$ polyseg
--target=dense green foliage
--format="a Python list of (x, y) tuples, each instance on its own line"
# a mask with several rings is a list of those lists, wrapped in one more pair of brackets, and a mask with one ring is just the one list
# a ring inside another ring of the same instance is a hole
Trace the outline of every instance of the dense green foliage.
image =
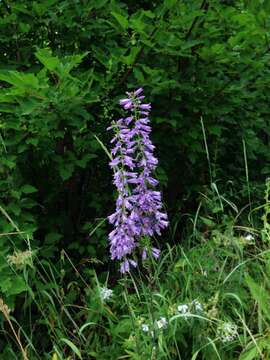
[[(23, 347), (26, 342), (29, 359), (119, 359), (124, 357), (134, 359), (234, 359), (249, 360), (270, 356), (269, 341), (270, 315), (267, 306), (269, 299), (269, 258), (266, 250), (269, 243), (269, 192), (265, 188), (265, 179), (270, 173), (269, 141), (270, 137), (270, 65), (270, 6), (267, 0), (159, 0), (155, 1), (77, 0), (1, 0), (0, 5), (0, 158), (0, 296), (12, 311), (14, 332), (4, 316), (1, 325), (5, 336), (0, 339), (1, 359), (16, 359), (19, 355), (18, 339), (12, 343), (11, 339), (20, 325)], [(106, 130), (112, 119), (122, 116), (117, 101), (126, 91), (143, 85), (148, 99), (153, 105), (152, 117), (153, 139), (160, 162), (157, 175), (161, 184), (172, 227), (158, 241), (164, 253), (157, 267), (150, 265), (149, 277), (130, 283), (131, 279), (120, 280), (115, 265), (109, 259), (107, 234), (110, 229), (105, 218), (114, 209), (112, 177), (104, 147), (110, 147), (110, 136)], [(168, 308), (199, 298), (206, 310), (209, 327), (204, 319), (183, 320), (151, 341), (134, 331), (136, 322), (140, 317), (169, 316)], [(233, 319), (241, 329), (238, 341), (226, 346), (215, 341), (220, 321)], [(100, 304), (98, 281), (116, 288), (110, 306)], [(245, 240), (246, 232), (255, 235), (252, 244)], [(248, 319), (252, 311), (257, 320)], [(150, 303), (148, 290), (154, 293)], [(147, 349), (138, 354), (138, 347)], [(160, 349), (155, 355), (152, 348)]]

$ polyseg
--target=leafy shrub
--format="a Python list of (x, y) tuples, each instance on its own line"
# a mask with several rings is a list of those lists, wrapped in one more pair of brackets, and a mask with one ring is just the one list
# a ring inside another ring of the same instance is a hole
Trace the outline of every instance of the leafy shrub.
[[(162, 1), (66, 0), (2, 0), (0, 10), (1, 47), (0, 60), (0, 213), (1, 240), (0, 249), (0, 297), (4, 316), (0, 322), (4, 336), (1, 345), (2, 359), (19, 358), (17, 346), (25, 348), (31, 359), (114, 358), (125, 356), (132, 358), (181, 358), (229, 359), (239, 358), (243, 360), (269, 356), (268, 337), (269, 315), (265, 307), (268, 297), (269, 189), (265, 196), (266, 204), (261, 205), (266, 177), (269, 173), (269, 5), (267, 1), (169, 0)], [(152, 117), (153, 137), (160, 163), (156, 174), (162, 187), (172, 227), (162, 239), (164, 253), (157, 269), (149, 263), (149, 276), (119, 282), (114, 266), (108, 261), (106, 216), (113, 211), (111, 176), (106, 157), (98, 139), (107, 146), (109, 139), (105, 130), (111, 121), (121, 116), (117, 103), (124, 90), (143, 86), (150, 101), (155, 105)], [(195, 300), (204, 306), (204, 316), (186, 318), (176, 311), (178, 306), (195, 304)], [(108, 303), (100, 303), (99, 286), (109, 286), (114, 292)], [(152, 337), (150, 332), (165, 321), (169, 324)], [(219, 339), (233, 336), (233, 341), (225, 344)], [(258, 321), (249, 318), (254, 312)], [(17, 341), (11, 344), (10, 335)]]

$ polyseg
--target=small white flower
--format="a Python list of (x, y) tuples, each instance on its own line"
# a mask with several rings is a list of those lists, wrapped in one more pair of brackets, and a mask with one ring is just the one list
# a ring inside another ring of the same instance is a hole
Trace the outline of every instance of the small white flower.
[(227, 335), (223, 336), (222, 335), (221, 339), (223, 343), (229, 342), (233, 341), (234, 337), (228, 335), (226, 336)]
[(168, 323), (165, 317), (161, 317), (160, 320), (155, 321), (156, 327), (159, 329), (166, 328)]
[(114, 291), (105, 287), (101, 287), (103, 288), (100, 288), (100, 296), (102, 301), (104, 301), (108, 299), (112, 296), (113, 292)]
[(146, 324), (142, 324), (141, 328), (142, 326), (142, 329), (143, 332), (148, 332), (149, 330), (149, 326)]
[(179, 305), (177, 308), (178, 312), (183, 313), (181, 314), (185, 314), (189, 312), (189, 306), (186, 304), (182, 304), (184, 305)]
[(233, 341), (237, 336), (238, 335), (237, 326), (238, 325), (228, 322), (223, 322), (218, 328), (218, 334), (222, 342), (224, 343)]
[(189, 305), (185, 304), (181, 304), (183, 305), (179, 305), (177, 308), (178, 312), (184, 316), (182, 317), (186, 320), (188, 318), (187, 314), (188, 315), (190, 314)]
[(203, 312), (203, 308), (202, 304), (198, 301), (197, 300), (193, 300), (191, 304), (192, 305), (194, 306), (196, 312)]
[(246, 241), (253, 241), (254, 240), (254, 236), (253, 235), (249, 233), (250, 234), (248, 234), (244, 237)]

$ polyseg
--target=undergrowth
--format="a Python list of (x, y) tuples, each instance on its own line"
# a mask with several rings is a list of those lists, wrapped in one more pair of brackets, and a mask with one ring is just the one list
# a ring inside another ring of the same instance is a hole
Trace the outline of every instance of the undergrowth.
[[(267, 179), (264, 203), (251, 211), (257, 220), (257, 226), (253, 227), (248, 223), (251, 214), (247, 208), (239, 210), (236, 205), (219, 193), (215, 184), (201, 196), (201, 203), (194, 217), (190, 216), (185, 237), (179, 245), (164, 246), (159, 262), (151, 258), (137, 269), (122, 277), (113, 271), (101, 271), (102, 263), (97, 259), (86, 259), (77, 264), (72, 263), (72, 257), (63, 250), (57, 263), (53, 264), (42, 258), (42, 251), (29, 249), (25, 252), (17, 252), (6, 257), (10, 270), (23, 277), (27, 289), (14, 310), (1, 300), (2, 324), (1, 359), (48, 359), (52, 360), (91, 359), (132, 359), (136, 360), (163, 359), (239, 359), (243, 360), (268, 359), (270, 355), (269, 334), (270, 326), (269, 295), (270, 257), (269, 243), (270, 183)], [(171, 226), (171, 237), (175, 233)]]

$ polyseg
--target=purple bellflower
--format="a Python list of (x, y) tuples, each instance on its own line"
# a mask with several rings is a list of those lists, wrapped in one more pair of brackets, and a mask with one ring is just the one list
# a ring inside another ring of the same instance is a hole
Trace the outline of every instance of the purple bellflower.
[[(162, 229), (168, 226), (168, 222), (167, 215), (162, 208), (161, 196), (160, 192), (155, 189), (159, 182), (153, 177), (153, 173), (157, 166), (158, 162), (153, 153), (155, 148), (150, 139), (151, 130), (149, 116), (151, 105), (146, 103), (141, 103), (145, 96), (141, 95), (144, 89), (140, 88), (132, 92), (127, 92), (127, 98), (120, 100), (120, 104), (125, 110), (129, 112), (128, 117), (114, 121), (108, 130), (114, 129), (114, 136), (111, 141), (113, 148), (111, 151), (112, 158), (110, 165), (114, 172), (114, 180), (113, 182), (117, 189), (118, 193), (115, 212), (107, 218), (114, 228), (109, 234), (111, 258), (116, 259), (121, 261), (120, 271), (124, 273), (137, 266), (137, 262), (132, 259), (132, 255), (136, 248), (140, 248), (142, 260), (146, 259), (148, 254), (149, 248), (142, 246), (140, 239), (148, 239), (155, 234), (160, 235)], [(156, 248), (151, 248), (152, 257), (158, 258), (160, 251)]]

